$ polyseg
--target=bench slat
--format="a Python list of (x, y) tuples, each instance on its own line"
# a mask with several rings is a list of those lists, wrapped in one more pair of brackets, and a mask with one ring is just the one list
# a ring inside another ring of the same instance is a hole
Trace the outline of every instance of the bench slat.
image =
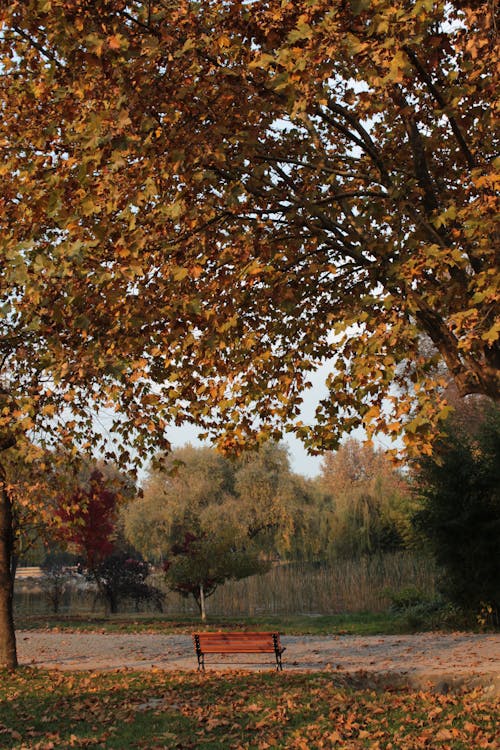
[(201, 649), (204, 653), (273, 653), (275, 650), (274, 646), (269, 647), (269, 646), (257, 644), (253, 646), (246, 646), (242, 645), (240, 646), (228, 644), (215, 645), (211, 644), (212, 645), (203, 645)]
[(254, 636), (244, 637), (237, 636), (236, 638), (226, 634), (199, 634), (199, 639), (200, 643), (210, 644), (211, 643), (227, 643), (242, 644), (265, 643), (273, 644), (274, 640), (272, 635), (266, 635), (263, 637)]
[(226, 638), (227, 640), (236, 641), (261, 640), (264, 638), (268, 638), (273, 639), (273, 636), (278, 635), (277, 633), (254, 633), (250, 632), (246, 633), (224, 633), (196, 633), (198, 638), (208, 640), (220, 638)]

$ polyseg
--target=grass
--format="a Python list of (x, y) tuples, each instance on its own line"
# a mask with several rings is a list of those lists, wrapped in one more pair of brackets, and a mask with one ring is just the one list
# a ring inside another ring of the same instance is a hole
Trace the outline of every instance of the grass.
[(499, 719), (497, 703), (478, 692), (443, 695), (405, 690), (384, 690), (375, 684), (349, 682), (348, 678), (331, 673), (291, 674), (271, 672), (189, 673), (174, 675), (164, 672), (66, 673), (21, 669), (13, 673), (0, 672), (0, 746), (6, 750), (60, 750), (91, 747), (115, 749), (135, 748), (145, 750), (176, 748), (203, 750), (233, 748), (242, 750), (340, 748), (402, 749), (427, 747), (460, 750), (495, 747), (495, 730)]
[(283, 634), (294, 635), (306, 634), (313, 635), (345, 634), (360, 635), (399, 634), (407, 630), (401, 618), (389, 613), (349, 613), (350, 614), (308, 616), (304, 615), (244, 617), (237, 618), (211, 617), (205, 626), (201, 626), (199, 617), (189, 616), (178, 618), (138, 614), (134, 615), (116, 615), (108, 617), (49, 615), (16, 616), (16, 628), (22, 630), (43, 629), (90, 632), (119, 632), (134, 633), (138, 632), (189, 633), (202, 629), (210, 629), (278, 631)]

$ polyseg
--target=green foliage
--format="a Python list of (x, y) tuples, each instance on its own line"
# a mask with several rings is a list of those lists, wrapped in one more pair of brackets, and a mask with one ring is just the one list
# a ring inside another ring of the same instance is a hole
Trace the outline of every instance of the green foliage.
[(500, 607), (500, 410), (489, 403), (466, 411), (465, 416), (459, 412), (447, 420), (443, 436), (434, 455), (421, 461), (417, 476), (418, 486), (425, 506), (415, 515), (415, 526), (427, 540), (438, 564), (443, 570), (442, 591), (450, 600), (471, 615), (477, 614), (489, 604), (492, 608), (493, 619), (497, 620)]
[(263, 559), (250, 540), (246, 541), (242, 547), (237, 533), (232, 527), (224, 526), (216, 533), (200, 533), (197, 537), (187, 531), (182, 542), (172, 546), (170, 557), (165, 562), (166, 577), (170, 588), (184, 596), (192, 595), (199, 606), (203, 619), (205, 619), (205, 599), (212, 595), (218, 586), (230, 579), (237, 580), (269, 570), (271, 564)]
[(279, 535), (285, 535), (290, 526), (289, 501), (293, 496), (296, 480), (291, 472), (286, 448), (266, 443), (257, 451), (251, 452), (234, 461), (229, 460), (212, 448), (195, 448), (189, 445), (174, 451), (161, 459), (161, 470), (151, 467), (144, 486), (142, 496), (132, 501), (123, 510), (121, 514), (125, 536), (147, 558), (160, 562), (170, 554), (172, 545), (182, 542), (186, 533), (197, 535), (209, 535), (213, 542), (218, 536), (224, 546), (224, 539), (231, 539), (240, 549), (243, 544), (271, 554), (276, 547)]
[(304, 485), (300, 507), (294, 504), (293, 518), (296, 526), (291, 552), (304, 559), (317, 560), (351, 559), (369, 555), (401, 550), (410, 544), (410, 519), (413, 502), (407, 482), (404, 476), (392, 463), (385, 453), (357, 440), (349, 439), (335, 453), (331, 452), (325, 454), (319, 479), (314, 485)]
[(268, 551), (276, 547), (292, 530), (291, 506), (300, 494), (301, 479), (291, 472), (287, 448), (270, 440), (260, 445), (258, 450), (243, 454), (234, 464), (235, 476), (234, 488), (238, 511), (245, 519), (249, 536)]
[(192, 523), (203, 528), (217, 523), (222, 517), (230, 518), (235, 514), (228, 512), (234, 484), (234, 472), (231, 462), (211, 448), (197, 448), (187, 445), (156, 461), (161, 464), (159, 469), (150, 468), (141, 496), (128, 503), (121, 513), (124, 532), (128, 540), (146, 557), (160, 563), (175, 542), (181, 541), (186, 527)]
[(164, 471), (151, 470), (144, 487), (143, 496), (129, 503), (121, 513), (127, 539), (150, 558), (157, 561), (168, 555), (171, 544), (180, 539), (191, 523), (191, 531), (197, 534), (200, 529), (212, 532), (221, 524), (233, 525), (233, 533), (249, 540), (267, 556), (279, 555), (282, 559), (320, 561), (358, 557), (403, 549), (412, 542), (410, 518), (415, 503), (405, 478), (384, 453), (355, 440), (350, 440), (336, 452), (325, 455), (320, 479), (312, 480), (292, 474), (285, 449), (273, 443), (264, 443), (259, 450), (250, 452), (233, 461), (224, 458), (212, 449), (187, 447), (173, 452), (164, 463)]
[(388, 591), (391, 601), (391, 610), (394, 612), (403, 612), (408, 609), (430, 601), (428, 597), (419, 589), (413, 586), (409, 586), (394, 592)]
[(193, 595), (205, 618), (205, 601), (225, 580), (242, 578), (269, 569), (264, 554), (272, 549), (277, 530), (286, 519), (285, 498), (292, 480), (286, 450), (276, 445), (264, 445), (261, 449), (233, 462), (211, 449), (186, 446), (155, 462), (161, 464), (161, 469), (151, 468), (142, 497), (128, 504), (122, 514), (124, 531), (130, 541), (145, 555), (165, 563), (169, 587), (185, 596)]
[(466, 623), (463, 614), (452, 604), (441, 597), (432, 597), (426, 594), (420, 589), (410, 585), (397, 591), (388, 591), (387, 593), (391, 601), (390, 611), (397, 616), (403, 632), (415, 632), (429, 630), (455, 629), (465, 627)]

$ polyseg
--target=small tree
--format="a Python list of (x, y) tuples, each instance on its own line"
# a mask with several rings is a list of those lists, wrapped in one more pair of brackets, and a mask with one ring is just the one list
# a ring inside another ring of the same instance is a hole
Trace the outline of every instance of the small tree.
[(497, 621), (500, 610), (500, 559), (498, 543), (500, 538), (500, 409), (488, 405), (489, 413), (478, 406), (466, 421), (460, 412), (447, 420), (446, 429), (434, 455), (421, 461), (417, 475), (418, 485), (424, 505), (414, 518), (415, 526), (428, 542), (437, 562), (443, 569), (442, 589), (444, 594), (467, 613), (476, 614), (487, 606)]
[(56, 515), (56, 519), (58, 526), (57, 535), (67, 543), (75, 547), (79, 554), (83, 556), (85, 564), (88, 568), (93, 569), (107, 556), (113, 552), (114, 546), (113, 538), (115, 534), (119, 494), (113, 489), (108, 488), (104, 482), (103, 474), (98, 470), (92, 470), (87, 485), (77, 487), (69, 498), (65, 497), (60, 497)]
[(94, 582), (109, 612), (116, 613), (122, 599), (133, 598), (137, 609), (141, 602), (152, 601), (161, 611), (163, 596), (159, 590), (146, 584), (146, 579), (149, 573), (149, 564), (126, 550), (117, 548), (120, 544), (118, 538), (118, 508), (122, 493), (106, 480), (102, 472), (94, 468), (90, 473), (87, 482), (76, 489), (69, 498), (60, 498), (57, 516), (59, 525), (58, 534), (65, 542), (74, 547), (83, 558), (80, 569), (88, 579)]
[(199, 608), (202, 621), (206, 621), (206, 599), (214, 593), (218, 586), (230, 579), (237, 580), (269, 570), (270, 563), (260, 558), (256, 550), (235, 546), (234, 537), (227, 526), (218, 533), (209, 533), (203, 532), (196, 534), (185, 532), (183, 541), (172, 546), (170, 558), (165, 562), (166, 577), (172, 591), (176, 591), (184, 597), (193, 596)]
[(151, 602), (159, 611), (163, 610), (164, 593), (157, 588), (146, 583), (150, 570), (149, 563), (141, 559), (132, 556), (125, 551), (115, 551), (91, 568), (84, 569), (87, 578), (97, 583), (98, 589), (106, 604), (106, 609), (113, 614), (117, 612), (121, 603), (127, 599), (133, 599), (137, 612), (142, 604)]

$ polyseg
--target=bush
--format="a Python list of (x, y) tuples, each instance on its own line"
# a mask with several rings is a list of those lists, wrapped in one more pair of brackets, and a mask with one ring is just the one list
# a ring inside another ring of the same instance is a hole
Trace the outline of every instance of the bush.
[(436, 453), (422, 461), (418, 477), (424, 507), (414, 518), (417, 529), (426, 539), (442, 572), (440, 589), (446, 598), (461, 609), (473, 621), (481, 611), (490, 610), (490, 622), (498, 622), (500, 607), (500, 558), (498, 544), (500, 537), (500, 411), (490, 406), (490, 414), (483, 412), (467, 425), (457, 419), (449, 419), (444, 437), (438, 445)]
[(424, 594), (421, 589), (414, 586), (408, 586), (396, 592), (389, 590), (384, 592), (391, 599), (390, 612), (399, 613), (405, 612), (409, 609), (426, 603), (432, 601), (429, 597)]
[(424, 630), (435, 630), (464, 627), (465, 623), (463, 613), (450, 602), (442, 597), (428, 597), (418, 588), (410, 586), (396, 592), (386, 591), (391, 601), (390, 611), (398, 616), (403, 630), (419, 631)]

